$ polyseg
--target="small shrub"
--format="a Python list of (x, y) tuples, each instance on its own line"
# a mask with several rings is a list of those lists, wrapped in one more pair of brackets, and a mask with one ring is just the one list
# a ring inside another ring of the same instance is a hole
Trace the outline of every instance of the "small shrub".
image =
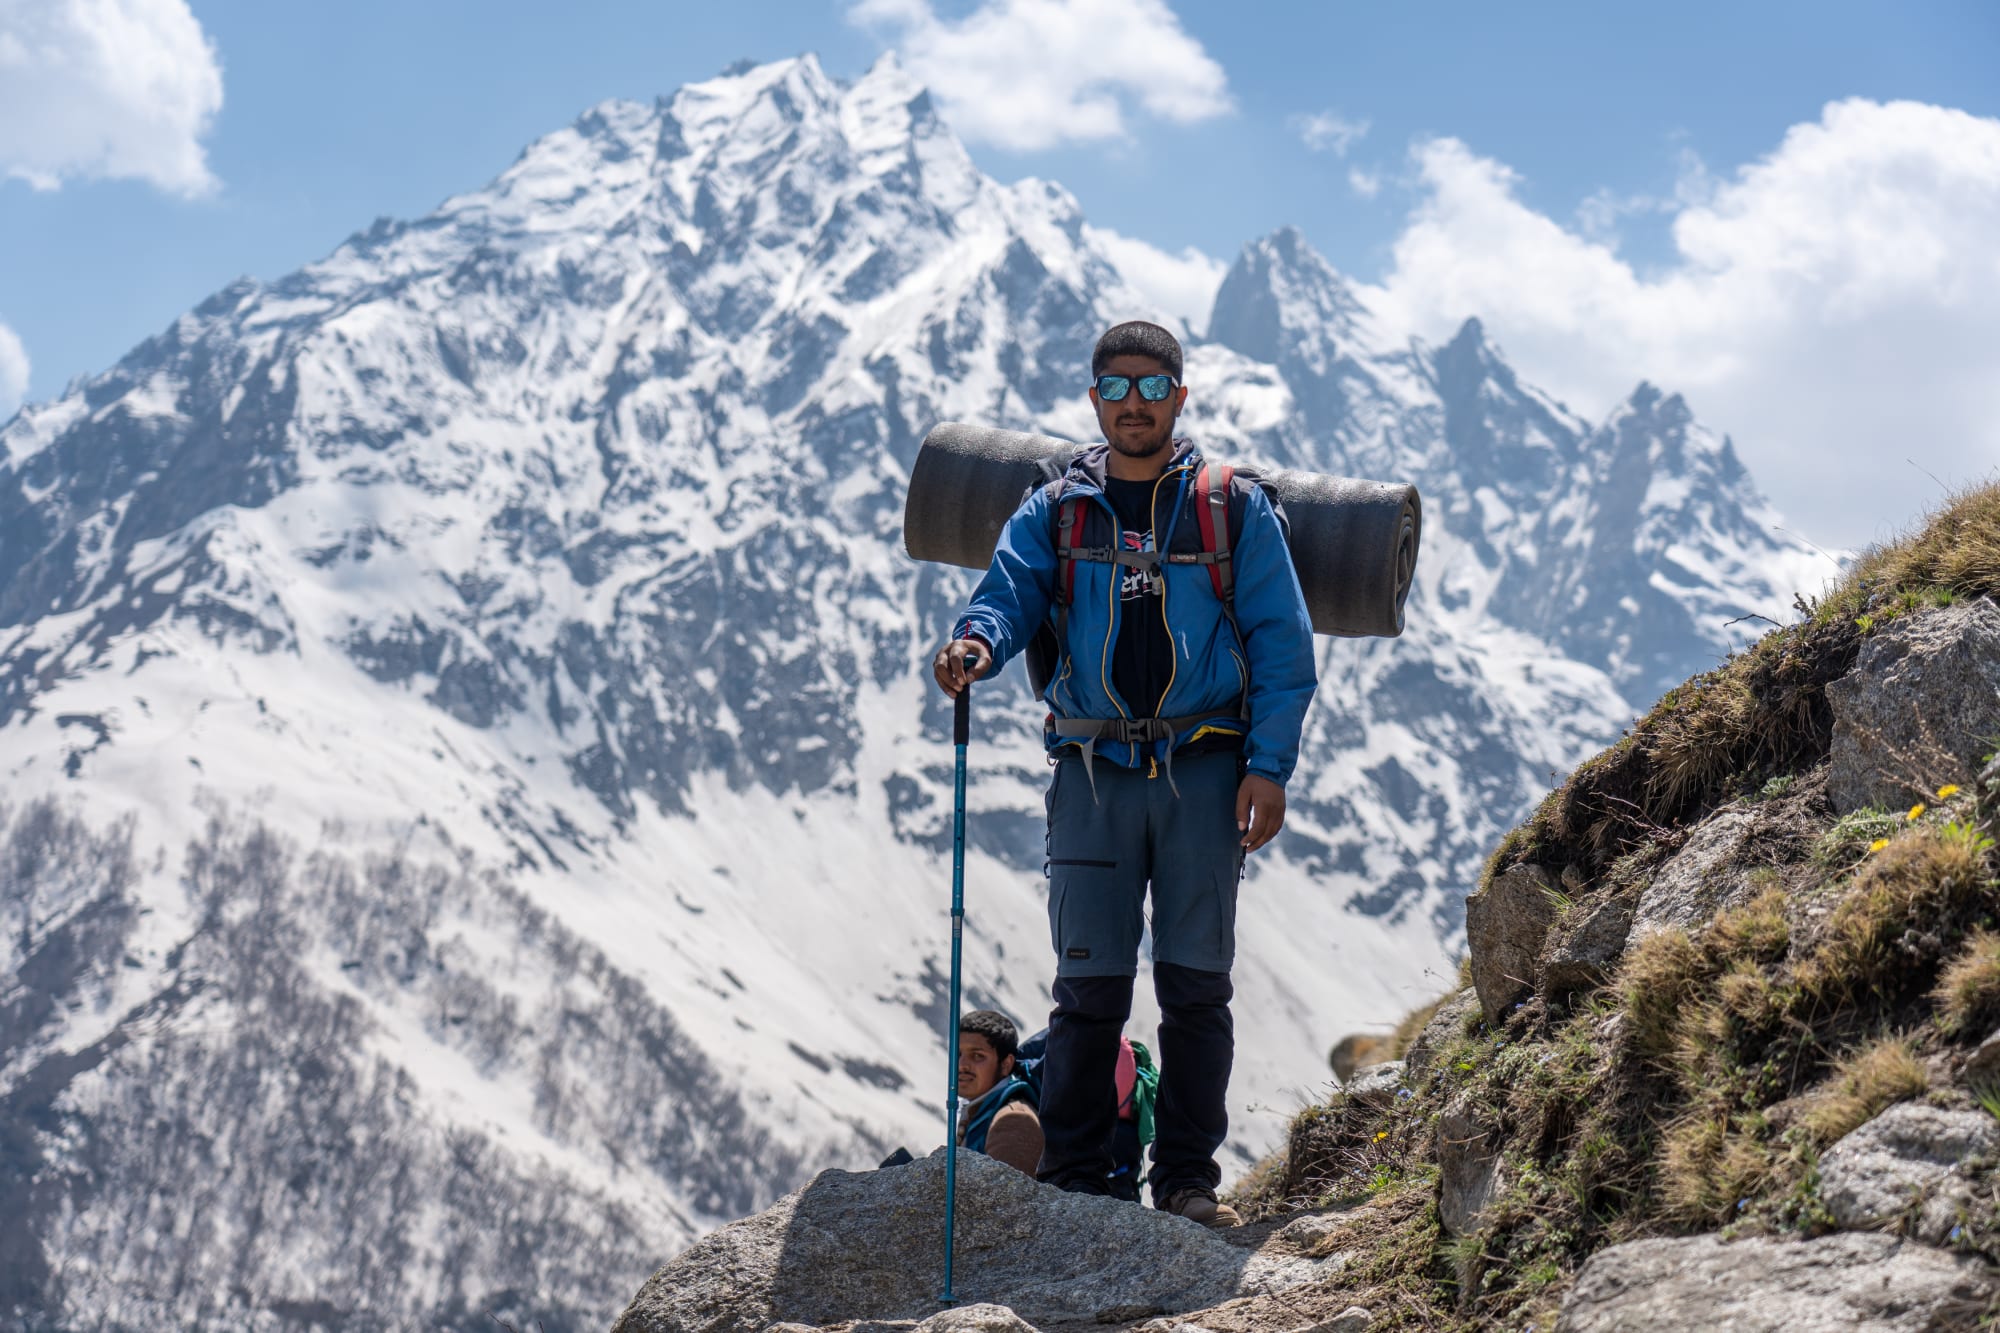
[(1799, 1122), (1813, 1144), (1822, 1148), (1845, 1136), (1896, 1102), (1922, 1095), (1928, 1088), (1928, 1074), (1906, 1039), (1887, 1036), (1874, 1042), (1840, 1062), (1822, 1095)]
[(1982, 926), (1975, 930), (1962, 948), (1943, 969), (1932, 996), (1939, 1008), (1940, 1025), (1950, 1034), (1979, 1033), (2000, 1018), (2000, 934)]

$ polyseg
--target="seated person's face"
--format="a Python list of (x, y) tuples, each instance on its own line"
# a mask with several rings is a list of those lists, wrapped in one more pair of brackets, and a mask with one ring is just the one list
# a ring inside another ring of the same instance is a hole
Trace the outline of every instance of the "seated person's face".
[(961, 1032), (959, 1042), (958, 1079), (957, 1091), (961, 1097), (970, 1100), (984, 1095), (1012, 1072), (1014, 1057), (999, 1057), (991, 1042), (982, 1034)]

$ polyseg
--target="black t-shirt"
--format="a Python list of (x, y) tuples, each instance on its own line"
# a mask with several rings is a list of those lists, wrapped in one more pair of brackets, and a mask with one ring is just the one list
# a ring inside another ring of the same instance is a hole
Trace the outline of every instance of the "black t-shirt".
[[(1162, 571), (1120, 566), (1115, 568), (1120, 580), (1120, 628), (1112, 663), (1113, 684), (1136, 718), (1154, 716), (1174, 673), (1174, 649), (1163, 615)], [(1106, 478), (1106, 494), (1120, 521), (1115, 547), (1127, 551), (1155, 550), (1154, 519), (1151, 509), (1157, 482)], [(1169, 508), (1174, 494), (1173, 486), (1163, 486)]]

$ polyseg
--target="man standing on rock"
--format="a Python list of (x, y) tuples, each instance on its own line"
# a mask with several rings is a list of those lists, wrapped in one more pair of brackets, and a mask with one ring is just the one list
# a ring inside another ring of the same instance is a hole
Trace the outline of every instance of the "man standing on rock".
[(1157, 325), (1132, 321), (1106, 331), (1093, 352), (1090, 396), (1107, 444), (1082, 450), (1063, 479), (1032, 492), (1002, 531), (991, 565), (933, 670), (947, 695), (1003, 666), (1049, 624), (1057, 644), (1044, 737), (1055, 769), (1047, 796), (1049, 912), (1057, 969), (1040, 1108), (1045, 1144), (1037, 1178), (1074, 1192), (1105, 1193), (1115, 1118), (1114, 1065), (1132, 997), (1149, 889), (1162, 1064), (1149, 1185), (1156, 1207), (1211, 1226), (1235, 1226), (1237, 1214), (1215, 1200), (1234, 1042), (1230, 1005), (1236, 899), (1244, 858), (1279, 832), (1305, 714), (1316, 685), (1310, 619), (1276, 512), (1259, 486), (1212, 468), (1172, 431), (1186, 400), (1179, 342)]

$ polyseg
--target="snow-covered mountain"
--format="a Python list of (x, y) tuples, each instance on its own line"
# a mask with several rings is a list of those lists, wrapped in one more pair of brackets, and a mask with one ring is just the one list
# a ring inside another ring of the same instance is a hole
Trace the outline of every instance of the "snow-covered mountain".
[[(941, 1136), (951, 748), (927, 661), (972, 580), (901, 555), (904, 482), (922, 434), (950, 418), (1091, 438), (1087, 353), (1104, 326), (1154, 312), (1057, 185), (986, 179), (893, 61), (843, 85), (806, 58), (735, 70), (650, 105), (610, 102), (528, 148), (500, 178), (412, 223), (383, 221), (286, 279), (228, 287), (107, 371), (0, 427), (0, 1102), (0, 1307), (33, 1327), (456, 1327), (600, 1325), (664, 1256), (828, 1165), (860, 1166)], [(1220, 456), (1416, 482), (1426, 498), (1425, 550), (1403, 638), (1320, 643), (1322, 679), (1284, 837), (1253, 866), (1241, 910), (1233, 1153), (1250, 1161), (1319, 1082), (1329, 1039), (1390, 1020), (1442, 987), (1465, 893), (1495, 835), (1662, 688), (1754, 635), (1731, 618), (1782, 613), (1818, 558), (1780, 538), (1730, 448), (1651, 386), (1597, 425), (1520, 383), (1474, 320), (1442, 348), (1387, 336), (1348, 283), (1289, 229), (1245, 247), (1188, 357), (1189, 432)], [(1048, 1002), (1038, 710), (1016, 680), (977, 698), (967, 994), (1037, 1026)]]

